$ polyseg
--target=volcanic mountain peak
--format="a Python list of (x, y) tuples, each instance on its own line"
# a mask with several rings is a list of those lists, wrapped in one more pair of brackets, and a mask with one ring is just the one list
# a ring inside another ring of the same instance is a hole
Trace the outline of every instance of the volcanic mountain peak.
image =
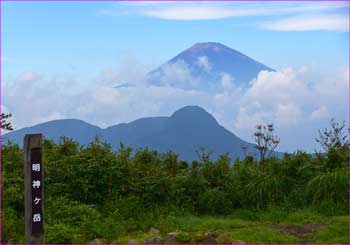
[(229, 76), (236, 86), (244, 87), (248, 87), (250, 81), (258, 76), (259, 72), (265, 70), (270, 71), (274, 71), (273, 69), (247, 56), (240, 52), (230, 48), (220, 43), (212, 42), (207, 42), (203, 43), (197, 43), (177, 55), (164, 64), (148, 74), (148, 80), (151, 84), (159, 86), (170, 86), (186, 90), (198, 90), (208, 92), (221, 92), (226, 89), (222, 84), (223, 75)]
[(192, 122), (196, 124), (203, 124), (203, 123), (207, 124), (218, 125), (218, 124), (215, 118), (204, 109), (202, 107), (196, 106), (185, 106), (178, 110), (173, 113), (170, 118), (175, 121)]
[(188, 49), (188, 51), (193, 52), (195, 52), (201, 50), (206, 50), (210, 49), (216, 51), (218, 51), (226, 49), (230, 49), (230, 48), (220, 43), (214, 42), (206, 42), (202, 43), (197, 43), (193, 45), (193, 46)]

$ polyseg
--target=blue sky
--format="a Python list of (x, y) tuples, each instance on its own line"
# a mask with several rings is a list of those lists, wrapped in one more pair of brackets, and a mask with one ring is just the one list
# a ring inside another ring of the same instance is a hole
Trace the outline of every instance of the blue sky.
[[(164, 97), (157, 97), (157, 101), (134, 113), (129, 112), (128, 105), (136, 102), (129, 99), (140, 92), (124, 91), (129, 97), (123, 98), (108, 89), (117, 79), (128, 79), (132, 76), (139, 78), (143, 74), (165, 62), (180, 52), (196, 43), (211, 41), (218, 42), (237, 50), (264, 64), (289, 74), (288, 68), (299, 75), (303, 74), (305, 82), (311, 77), (313, 81), (320, 81), (328, 78), (342, 77), (348, 66), (349, 43), (347, 2), (309, 2), (305, 3), (281, 2), (274, 3), (262, 2), (245, 3), (239, 2), (202, 3), (148, 2), (135, 3), (127, 2), (2, 2), (1, 32), (2, 52), (3, 109), (13, 112), (15, 124), (18, 128), (53, 119), (72, 117), (80, 118), (100, 126), (106, 126), (121, 122), (130, 121), (142, 116), (169, 115), (183, 102), (179, 102), (189, 94), (181, 95), (173, 104), (159, 105)], [(245, 121), (237, 115), (230, 117), (230, 110), (215, 110), (220, 106), (211, 107), (211, 99), (220, 95), (203, 95), (188, 97), (188, 103), (198, 103), (214, 114), (223, 125), (248, 141), (252, 131), (238, 127)], [(340, 100), (330, 104), (321, 103), (313, 106), (314, 112), (326, 115), (316, 126), (324, 126), (332, 115), (340, 120), (346, 120), (346, 105), (332, 113), (332, 108), (344, 102)], [(26, 99), (34, 103), (51, 105), (47, 109), (31, 118), (24, 116), (25, 106), (17, 101)], [(344, 82), (329, 80), (329, 83), (323, 82), (323, 87), (337, 85), (335, 91), (344, 91)], [(105, 110), (102, 114), (96, 113), (99, 105), (114, 111), (112, 116)], [(65, 111), (68, 99), (78, 101), (73, 108)], [(291, 141), (281, 149), (294, 150), (298, 146)], [(301, 120), (299, 124), (292, 125), (289, 130), (302, 125), (312, 126), (311, 121), (306, 122)], [(46, 98), (38, 99), (38, 92), (52, 94)], [(87, 105), (81, 97), (88, 97), (95, 103)], [(320, 88), (314, 87), (308, 91), (313, 97)], [(155, 96), (153, 91), (142, 99), (149, 100)], [(291, 108), (296, 111), (293, 103), (278, 108)], [(103, 101), (93, 101), (98, 95), (105, 97)], [(50, 100), (54, 98), (64, 98), (58, 104)], [(133, 67), (136, 74), (129, 74), (128, 67)], [(32, 91), (24, 99), (21, 95), (25, 92)], [(244, 96), (252, 96), (253, 90), (246, 92)], [(303, 67), (307, 67), (309, 73), (305, 75)], [(307, 141), (302, 147), (309, 145), (315, 146)], [(256, 113), (247, 117), (257, 118)], [(346, 94), (340, 96), (345, 101)], [(171, 88), (161, 93), (168, 93)]]
[[(248, 3), (244, 4), (230, 3), (208, 5), (204, 3), (199, 5), (209, 8), (216, 8), (224, 10), (229, 8), (243, 10), (257, 8), (274, 9), (301, 8), (296, 11), (287, 12), (287, 14), (274, 13), (270, 15), (253, 15), (233, 17), (210, 19), (184, 20), (165, 19), (160, 17), (144, 16), (140, 13), (142, 9), (164, 11), (180, 4), (162, 3), (152, 5), (166, 5), (159, 9), (155, 6), (136, 6), (132, 4), (112, 2), (77, 2), (73, 3), (61, 2), (4, 2), (2, 9), (2, 45), (2, 51), (5, 58), (12, 61), (6, 64), (5, 75), (15, 74), (28, 70), (42, 70), (46, 72), (52, 72), (63, 71), (74, 67), (84, 74), (88, 71), (97, 74), (101, 69), (114, 65), (121, 54), (126, 52), (133, 53), (141, 62), (155, 67), (197, 42), (213, 41), (220, 42), (268, 65), (277, 68), (289, 65), (299, 65), (314, 62), (325, 68), (331, 69), (347, 62), (347, 52), (348, 33), (343, 31), (324, 31), (320, 30), (300, 31), (283, 31), (269, 30), (258, 26), (263, 23), (287, 18), (291, 16), (316, 15), (328, 18), (335, 16), (346, 16), (347, 12), (345, 3), (330, 4), (318, 3), (306, 4), (274, 3), (266, 4)], [(312, 10), (302, 11), (304, 5)], [(186, 3), (197, 8), (194, 3)]]

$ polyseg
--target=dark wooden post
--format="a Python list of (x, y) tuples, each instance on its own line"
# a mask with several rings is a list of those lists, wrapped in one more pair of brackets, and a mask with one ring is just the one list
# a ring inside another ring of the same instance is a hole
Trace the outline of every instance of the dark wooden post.
[(42, 150), (42, 134), (29, 134), (24, 137), (24, 156), (25, 200), (25, 244), (44, 244), (44, 216), (43, 197), (44, 199), (43, 190), (43, 173)]

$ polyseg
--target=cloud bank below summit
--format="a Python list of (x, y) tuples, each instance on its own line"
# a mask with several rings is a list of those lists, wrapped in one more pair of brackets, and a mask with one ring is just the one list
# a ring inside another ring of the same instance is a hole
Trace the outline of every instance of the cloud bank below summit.
[[(10, 82), (5, 81), (2, 109), (10, 111), (14, 115), (13, 122), (16, 128), (20, 128), (55, 119), (72, 118), (78, 118), (99, 126), (104, 127), (118, 123), (127, 122), (144, 117), (169, 115), (174, 111), (186, 105), (198, 105), (204, 108), (210, 113), (225, 127), (244, 139), (251, 142), (255, 125), (261, 123), (274, 123), (281, 140), (280, 151), (294, 151), (301, 148), (310, 151), (318, 148), (314, 140), (318, 128), (326, 127), (331, 117), (339, 121), (347, 118), (348, 67), (341, 68), (334, 74), (326, 76), (316, 72), (316, 67), (306, 66), (298, 68), (289, 67), (274, 71), (261, 71), (256, 78), (252, 80), (247, 88), (235, 86), (234, 78), (223, 74), (216, 86), (221, 86), (221, 90), (215, 93), (205, 92), (194, 88), (184, 90), (166, 82), (161, 86), (155, 86), (147, 83), (145, 67), (135, 61), (133, 74), (126, 72), (127, 67), (121, 67), (118, 71), (110, 70), (102, 72), (100, 77), (93, 79), (101, 82), (87, 87), (81, 86), (83, 82), (68, 79), (46, 76), (33, 72), (26, 72)], [(187, 70), (186, 63), (167, 67), (170, 76), (165, 79), (188, 81), (196, 81)], [(210, 68), (210, 59), (206, 57), (200, 59), (199, 64)], [(113, 85), (124, 82), (132, 84), (132, 86), (113, 87)]]

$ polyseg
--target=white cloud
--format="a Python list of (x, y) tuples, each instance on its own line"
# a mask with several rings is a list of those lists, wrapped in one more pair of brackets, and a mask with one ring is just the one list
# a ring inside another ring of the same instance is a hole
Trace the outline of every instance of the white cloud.
[(204, 70), (208, 72), (209, 70), (210, 72), (211, 66), (211, 65), (207, 56), (202, 56), (198, 57), (197, 63), (199, 67), (203, 68)]
[(178, 87), (181, 88), (193, 88), (201, 85), (200, 81), (201, 80), (191, 75), (191, 71), (188, 65), (185, 61), (181, 60), (180, 60), (172, 63), (168, 63), (162, 66), (160, 70), (156, 73), (154, 75), (161, 85)]
[(268, 110), (264, 110), (261, 106), (261, 105), (257, 103), (255, 109), (257, 110), (253, 113), (245, 107), (241, 107), (235, 120), (235, 128), (239, 130), (247, 130), (251, 133), (251, 129), (255, 128), (256, 125), (261, 124), (271, 123), (272, 114)]
[[(325, 102), (334, 107), (336, 106), (345, 107), (340, 105), (347, 96), (346, 91), (347, 78), (337, 76), (333, 77), (322, 78), (322, 76), (312, 78), (312, 80), (307, 79), (310, 71), (307, 68), (303, 67), (298, 69), (292, 68), (287, 68), (274, 72), (262, 71), (252, 83), (251, 87), (246, 91), (242, 98), (241, 109), (237, 117), (236, 124), (236, 128), (252, 128), (258, 119), (260, 124), (263, 119), (266, 122), (276, 122), (280, 127), (285, 128), (302, 123), (306, 121), (324, 118), (328, 116), (328, 111), (324, 104)], [(260, 111), (266, 111), (263, 115)]]
[(344, 32), (349, 30), (348, 16), (346, 15), (323, 14), (323, 15), (311, 15), (296, 16), (280, 19), (273, 21), (259, 24), (260, 27), (266, 29), (280, 31), (304, 31), (319, 30), (338, 31), (342, 31)]
[(191, 21), (223, 19), (252, 16), (276, 16), (276, 20), (266, 23), (259, 23), (258, 26), (264, 28), (283, 31), (322, 30), (347, 31), (347, 14), (337, 15), (333, 13), (339, 9), (347, 10), (348, 4), (344, 2), (325, 2), (321, 3), (305, 2), (300, 3), (296, 2), (283, 3), (267, 2), (169, 2), (154, 2), (150, 1), (145, 4), (136, 3), (132, 2), (128, 3), (116, 4), (111, 8), (97, 11), (97, 15), (101, 16), (126, 15), (139, 15), (154, 18), (168, 20)]
[(316, 120), (314, 121), (321, 120), (327, 118), (329, 118), (329, 111), (327, 107), (322, 105), (323, 106), (321, 106), (313, 111), (312, 112), (310, 118), (312, 120)]
[(215, 6), (197, 5), (198, 6), (190, 5), (185, 6), (185, 4), (181, 6), (168, 6), (155, 9), (141, 11), (141, 14), (145, 16), (169, 20), (203, 20), (222, 19), (231, 17), (235, 16), (235, 12), (231, 10), (220, 7)]
[(244, 92), (239, 99), (239, 110), (235, 116), (234, 123), (233, 132), (240, 132), (240, 135), (247, 140), (253, 134), (255, 125), (265, 123), (274, 123), (282, 140), (280, 150), (286, 150), (307, 149), (311, 151), (317, 147), (316, 142), (313, 140), (317, 133), (317, 129), (327, 126), (330, 118), (334, 117), (337, 121), (347, 120), (348, 108), (347, 98), (348, 84), (348, 68), (342, 68), (334, 74), (326, 76), (319, 70), (315, 75), (313, 70), (306, 67), (297, 68), (287, 68), (274, 72), (262, 71), (256, 79), (252, 81), (251, 87)]
[[(195, 91), (187, 91), (180, 89), (164, 86), (165, 87), (155, 86), (144, 86), (128, 87), (116, 89), (108, 86), (104, 86), (92, 90), (86, 91), (78, 95), (74, 98), (70, 98), (74, 108), (72, 112), (76, 117), (98, 125), (102, 127), (106, 127), (120, 123), (127, 122), (144, 117), (168, 115), (178, 109), (186, 105), (198, 103), (204, 107), (209, 100), (207, 94)], [(69, 112), (66, 109), (65, 113)]]
[(226, 73), (222, 73), (221, 76), (221, 85), (224, 90), (231, 90), (236, 88), (235, 84), (234, 83), (234, 79), (231, 75)]
[[(29, 126), (49, 120), (65, 118), (78, 118), (102, 127), (106, 127), (124, 122), (128, 122), (142, 117), (157, 116), (168, 116), (181, 107), (188, 105), (198, 105), (203, 107), (209, 112), (225, 127), (244, 139), (251, 142), (256, 123), (274, 123), (281, 140), (280, 150), (294, 150), (303, 148), (312, 151), (316, 146), (313, 140), (317, 133), (317, 128), (323, 128), (332, 116), (339, 121), (347, 118), (348, 67), (344, 67), (331, 76), (324, 76), (320, 71), (316, 74), (307, 66), (299, 68), (287, 68), (272, 72), (262, 71), (246, 90), (235, 86), (234, 79), (227, 74), (221, 74), (221, 80), (219, 85), (225, 89), (219, 91), (211, 92), (193, 88), (189, 90), (175, 87), (170, 81), (189, 82), (193, 79), (185, 64), (180, 63), (165, 68), (163, 86), (156, 86), (143, 82), (137, 83), (132, 87), (112, 88), (116, 81), (123, 81), (127, 79), (128, 74), (111, 70), (109, 74), (91, 80), (105, 80), (90, 87), (79, 87), (80, 83), (69, 80), (50, 78), (34, 72), (19, 75), (17, 79), (3, 84), (3, 108), (12, 113), (14, 126), (18, 128)], [(195, 85), (206, 86), (206, 81), (198, 80)], [(73, 83), (73, 92), (69, 89)], [(42, 79), (33, 79), (38, 76)]]
[(117, 67), (111, 67), (106, 69), (101, 72), (101, 75), (96, 82), (100, 83), (103, 85), (107, 84), (113, 86), (123, 84), (135, 85), (140, 84), (145, 84), (145, 77), (148, 72), (151, 68), (151, 66), (140, 63), (135, 56), (131, 53), (123, 53), (120, 57)]
[(294, 103), (290, 103), (286, 104), (278, 104), (274, 115), (275, 119), (276, 125), (280, 125), (284, 127), (292, 125), (297, 125), (300, 121), (303, 113), (300, 106), (298, 104)]
[[(189, 91), (194, 90), (198, 91), (211, 92), (221, 92), (226, 90), (230, 90), (230, 91), (238, 89), (234, 82), (234, 78), (229, 74), (224, 72), (219, 74), (213, 73), (210, 72), (212, 66), (209, 59), (205, 56), (200, 56), (195, 64), (191, 65), (187, 63), (183, 60), (178, 60), (175, 62), (168, 63), (163, 65), (157, 70), (152, 72), (148, 77), (147, 81), (153, 85), (162, 86), (167, 86), (181, 89)], [(202, 70), (207, 71), (207, 73), (203, 73)]]

